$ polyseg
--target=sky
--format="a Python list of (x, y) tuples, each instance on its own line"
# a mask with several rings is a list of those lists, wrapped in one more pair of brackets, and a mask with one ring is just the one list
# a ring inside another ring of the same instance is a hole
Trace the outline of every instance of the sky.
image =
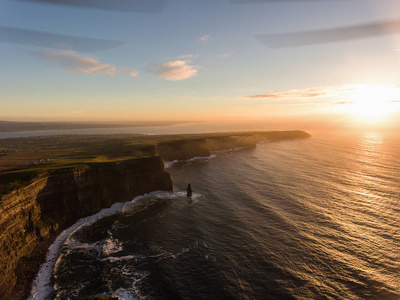
[[(0, 120), (39, 121), (155, 121), (259, 120), (279, 118), (333, 118), (342, 115), (369, 121), (380, 118), (387, 118), (400, 111), (400, 24), (400, 2), (396, 0), (266, 1), (216, 0), (156, 0), (153, 9), (146, 11), (124, 9), (118, 10), (117, 0), (102, 0), (104, 9), (69, 5), (56, 5), (39, 1), (0, 0)], [(309, 36), (296, 32), (311, 31), (311, 43)], [(316, 30), (325, 30), (317, 35)], [(294, 33), (286, 36), (278, 34)]]

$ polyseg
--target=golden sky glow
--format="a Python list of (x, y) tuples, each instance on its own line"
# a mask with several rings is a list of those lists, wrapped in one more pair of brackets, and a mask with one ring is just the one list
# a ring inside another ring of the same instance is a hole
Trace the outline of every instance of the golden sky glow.
[(389, 116), (400, 111), (400, 88), (396, 87), (380, 86), (364, 85), (355, 90), (348, 95), (344, 101), (345, 104), (339, 109), (343, 112), (353, 115), (356, 119), (356, 121), (377, 122), (383, 121)]
[[(165, 1), (166, 7), (151, 13), (135, 11), (103, 11), (52, 6), (34, 5), (18, 1), (6, 1), (0, 12), (1, 28), (8, 38), (0, 38), (1, 81), (0, 98), (0, 120), (17, 121), (156, 121), (264, 120), (269, 121), (279, 117), (291, 121), (296, 118), (329, 120), (350, 119), (363, 125), (369, 122), (396, 122), (395, 114), (400, 114), (400, 86), (399, 1), (274, 1), (243, 1), (242, 6), (229, 1), (211, 1), (206, 5), (194, 0), (182, 1)], [(270, 38), (289, 38), (288, 47), (269, 47)], [(61, 1), (75, 7), (70, 1)]]

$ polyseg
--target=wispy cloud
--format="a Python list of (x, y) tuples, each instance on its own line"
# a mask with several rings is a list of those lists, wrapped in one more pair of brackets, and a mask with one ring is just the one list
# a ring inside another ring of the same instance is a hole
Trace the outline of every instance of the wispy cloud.
[(208, 35), (204, 35), (200, 37), (200, 39), (199, 37), (200, 41), (205, 42), (209, 40), (210, 38), (210, 36)]
[(37, 55), (45, 59), (63, 66), (67, 71), (87, 74), (100, 75), (114, 76), (118, 73), (124, 74), (132, 77), (136, 77), (139, 72), (131, 69), (127, 67), (117, 67), (111, 64), (102, 63), (96, 59), (90, 56), (84, 55), (79, 54), (71, 50), (64, 50), (62, 51), (48, 51), (37, 53)]
[(198, 67), (194, 65), (190, 65), (191, 61), (187, 60), (177, 60), (175, 61), (171, 61), (160, 64), (150, 68), (147, 70), (157, 74), (158, 77), (163, 78), (167, 80), (173, 81), (177, 81), (187, 79), (192, 77), (196, 75), (198, 71), (197, 70)]
[(123, 44), (123, 42), (110, 40), (98, 39), (77, 36), (58, 34), (46, 32), (24, 29), (4, 26), (0, 26), (0, 41), (10, 43), (21, 44), (27, 46), (36, 46), (57, 49), (74, 49), (77, 51), (91, 52), (113, 48)]
[(41, 53), (41, 56), (48, 60), (59, 64), (65, 67), (69, 71), (88, 74), (102, 74), (110, 76), (115, 76), (117, 69), (114, 65), (110, 64), (105, 64), (100, 62), (94, 58), (90, 56), (84, 56), (77, 53), (71, 50), (66, 50), (62, 51), (46, 51)]
[(185, 59), (190, 58), (194, 59), (199, 57), (201, 55), (197, 54), (186, 54), (184, 55), (178, 56), (178, 59)]
[(290, 47), (313, 45), (360, 39), (375, 37), (383, 35), (396, 34), (400, 33), (400, 20), (388, 20), (380, 22), (370, 23), (334, 28), (313, 30), (272, 34), (256, 35), (256, 38), (261, 42), (271, 48)]
[[(218, 100), (224, 98), (221, 96), (205, 97), (194, 97), (188, 96), (184, 96), (182, 97), (177, 97), (177, 99), (188, 100), (200, 100), (198, 101), (203, 100)], [(175, 96), (174, 98), (176, 98)]]
[(239, 98), (244, 99), (270, 99), (274, 100), (283, 99), (306, 99), (315, 98), (328, 97), (339, 96), (353, 91), (357, 89), (358, 85), (345, 85), (341, 86), (331, 86), (317, 87), (302, 89), (297, 89), (277, 91), (272, 91), (268, 93), (264, 94), (260, 94), (243, 96), (239, 96)]
[(126, 75), (132, 77), (137, 77), (139, 75), (139, 71), (131, 69), (132, 68), (124, 67), (118, 67), (117, 69), (118, 73)]
[(77, 7), (101, 9), (108, 10), (125, 11), (129, 11), (149, 13), (161, 13), (167, 5), (168, 0), (156, 0), (148, 1), (144, 0), (126, 1), (108, 1), (88, 0), (82, 1), (60, 0), (55, 1), (43, 0), (21, 0), (19, 1), (60, 5), (70, 6)]
[(340, 102), (335, 102), (335, 104), (343, 105), (346, 104), (353, 104), (356, 102), (352, 101), (338, 101)]

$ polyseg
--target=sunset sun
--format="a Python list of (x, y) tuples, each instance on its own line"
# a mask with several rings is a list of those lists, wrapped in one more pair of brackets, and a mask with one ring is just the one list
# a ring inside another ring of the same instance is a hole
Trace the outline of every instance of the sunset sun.
[(372, 121), (376, 122), (381, 121), (393, 113), (400, 111), (400, 89), (396, 87), (378, 86), (362, 86), (353, 92), (346, 100), (346, 104), (344, 108), (345, 112), (355, 116), (358, 120), (367, 121)]

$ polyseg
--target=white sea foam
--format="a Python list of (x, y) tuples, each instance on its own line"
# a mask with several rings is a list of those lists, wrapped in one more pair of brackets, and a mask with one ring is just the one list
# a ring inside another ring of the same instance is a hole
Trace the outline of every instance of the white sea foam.
[(235, 147), (237, 148), (232, 148), (224, 150), (221, 150), (211, 151), (211, 154), (214, 155), (221, 153), (227, 153), (239, 151), (246, 149), (250, 149), (253, 147)]
[(142, 260), (146, 257), (142, 256), (136, 255), (126, 255), (128, 256), (116, 257), (110, 256), (103, 259), (103, 261), (115, 262), (120, 261), (130, 260), (134, 260), (139, 261), (137, 260)]
[(211, 155), (206, 157), (195, 157), (185, 160), (177, 160), (166, 162), (164, 162), (164, 168), (166, 169), (171, 167), (175, 164), (180, 163), (190, 163), (198, 161), (207, 161), (216, 158), (218, 153), (226, 153), (240, 151), (245, 149), (249, 149), (251, 147), (235, 147), (237, 148), (233, 148), (225, 150), (211, 151)]
[(116, 239), (114, 239), (111, 237), (105, 240), (105, 244), (103, 244), (103, 253), (108, 256), (109, 256), (112, 254), (119, 252), (123, 250), (122, 245), (123, 244)]
[(113, 293), (112, 296), (117, 298), (120, 300), (132, 300), (143, 299), (147, 299), (149, 298), (144, 295), (142, 295), (140, 291), (137, 287), (137, 284), (145, 278), (148, 277), (149, 273), (147, 272), (135, 272), (131, 274), (130, 274), (133, 281), (131, 288), (128, 289), (120, 288)]
[(175, 161), (168, 162), (164, 162), (164, 167), (165, 169), (169, 168), (174, 164), (180, 162), (177, 160), (173, 160)]
[[(173, 192), (177, 195), (175, 196), (182, 197), (187, 197), (187, 191), (175, 191)], [(195, 192), (193, 192), (191, 197), (192, 199), (196, 199), (202, 196), (202, 194)]]
[(135, 300), (142, 299), (139, 297), (134, 297), (136, 296), (132, 295), (133, 291), (129, 289), (124, 289), (120, 288), (115, 292), (113, 293), (112, 297), (115, 297), (119, 299), (120, 300)]
[[(73, 233), (82, 228), (90, 225), (102, 218), (121, 212), (128, 210), (136, 203), (141, 200), (149, 198), (160, 198), (164, 196), (171, 197), (172, 193), (163, 191), (156, 191), (141, 196), (135, 197), (131, 202), (116, 203), (109, 208), (103, 209), (94, 215), (84, 218), (79, 219), (76, 223), (62, 232), (57, 238), (54, 243), (50, 246), (47, 254), (45, 263), (41, 267), (33, 283), (30, 297), (28, 299), (36, 300), (47, 299), (54, 290), (51, 281), (52, 274), (61, 251), (61, 248), (67, 240), (67, 246), (77, 242), (69, 238)], [(78, 246), (85, 247), (85, 243)]]
[(215, 158), (218, 156), (215, 154), (211, 154), (210, 156), (202, 157), (194, 157), (187, 160), (176, 160), (169, 162), (164, 162), (164, 169), (169, 168), (173, 165), (177, 163), (189, 163), (197, 161), (207, 161)]

